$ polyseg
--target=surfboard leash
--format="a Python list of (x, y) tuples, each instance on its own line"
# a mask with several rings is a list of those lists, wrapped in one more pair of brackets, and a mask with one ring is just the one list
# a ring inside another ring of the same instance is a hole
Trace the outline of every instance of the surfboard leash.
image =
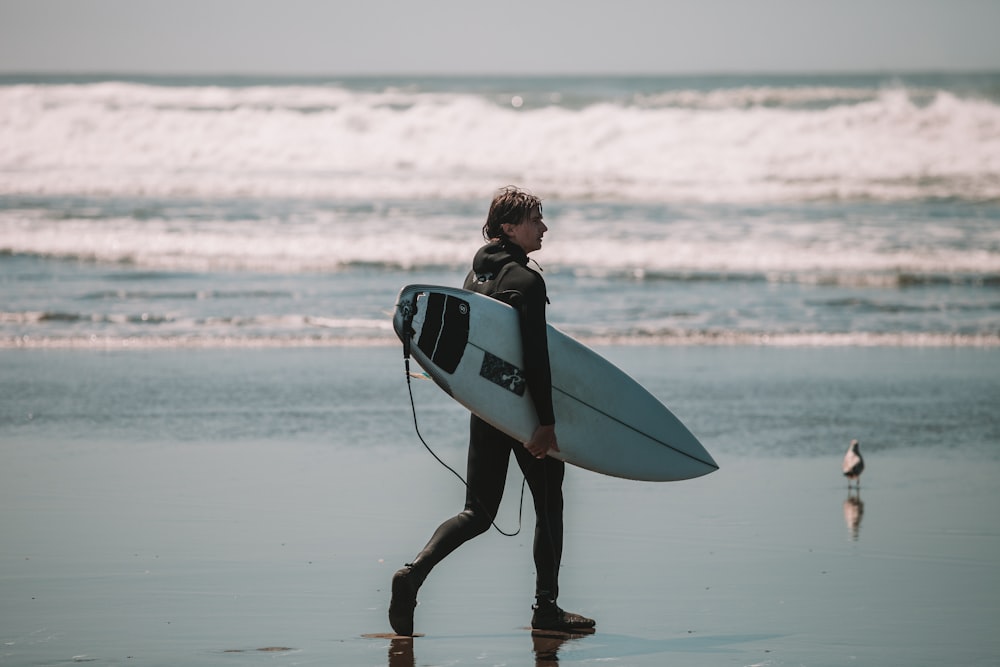
[[(409, 317), (406, 317), (404, 323), (406, 334), (403, 341), (404, 355), (404, 366), (408, 392), (415, 431), (420, 441), (433, 458), (462, 482), (466, 489), (471, 492), (468, 483), (462, 475), (438, 456), (434, 450), (430, 447), (421, 434), (418, 423), (414, 398), (412, 391), (410, 364), (410, 341), (412, 334), (410, 327)], [(526, 477), (522, 482), (517, 531), (507, 533), (496, 524), (496, 516), (490, 516), (490, 522), (493, 528), (502, 535), (509, 537), (513, 537), (519, 534), (522, 527), (524, 492), (526, 484)], [(476, 497), (476, 502), (485, 509), (485, 505)]]

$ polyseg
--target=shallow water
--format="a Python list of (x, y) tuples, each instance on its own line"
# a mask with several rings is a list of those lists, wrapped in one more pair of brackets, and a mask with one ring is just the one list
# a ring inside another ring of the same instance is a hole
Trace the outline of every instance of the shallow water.
[[(30, 442), (101, 441), (109, 438), (124, 442), (298, 442), (395, 449), (412, 444), (412, 423), (401, 348), (380, 346), (283, 349), (0, 350), (4, 373), (0, 380), (0, 425), (6, 438)], [(1000, 457), (1000, 424), (994, 410), (1000, 399), (1000, 351), (990, 348), (825, 348), (605, 346), (596, 348), (664, 402), (711, 450), (722, 454), (811, 456), (837, 454), (856, 436), (866, 452), (916, 448), (988, 458)], [(413, 381), (419, 423), (431, 442), (444, 447), (464, 448), (465, 432), (453, 426), (463, 420), (463, 410), (430, 382)]]

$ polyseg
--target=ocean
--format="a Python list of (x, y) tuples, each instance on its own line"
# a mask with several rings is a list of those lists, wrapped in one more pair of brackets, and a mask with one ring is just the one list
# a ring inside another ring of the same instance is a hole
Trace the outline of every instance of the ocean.
[(915, 75), (466, 78), (333, 78), (0, 76), (0, 347), (184, 347), (394, 344), (388, 317), (400, 286), (416, 282), (461, 284), (494, 190), (511, 183), (542, 196), (549, 233), (536, 258), (550, 286), (550, 322), (587, 342), (763, 345), (1000, 346), (1000, 73)]

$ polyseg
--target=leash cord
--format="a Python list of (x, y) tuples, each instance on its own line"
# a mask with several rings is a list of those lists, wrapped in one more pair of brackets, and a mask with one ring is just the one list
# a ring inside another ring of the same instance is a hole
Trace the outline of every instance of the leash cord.
[[(404, 360), (405, 372), (415, 431), (420, 441), (427, 450), (442, 466), (448, 470), (460, 480), (467, 490), (471, 492), (469, 485), (462, 475), (440, 458), (428, 444), (420, 432), (412, 389), (409, 354), (404, 354)], [(520, 533), (522, 525), (524, 493), (526, 482), (526, 478), (522, 480), (521, 495), (518, 518), (518, 529), (513, 532), (506, 532), (497, 525), (495, 516), (490, 518), (490, 522), (493, 528), (502, 535), (509, 537), (514, 537)], [(476, 497), (476, 502), (485, 509), (485, 505)]]

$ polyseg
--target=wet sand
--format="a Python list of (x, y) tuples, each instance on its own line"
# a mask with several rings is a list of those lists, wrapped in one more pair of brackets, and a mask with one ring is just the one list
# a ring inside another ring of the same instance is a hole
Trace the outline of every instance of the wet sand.
[[(826, 456), (756, 455), (725, 447), (712, 451), (723, 468), (706, 478), (675, 484), (635, 483), (571, 468), (566, 482), (567, 528), (561, 604), (598, 619), (597, 634), (573, 639), (534, 637), (527, 629), (531, 600), (530, 511), (521, 534), (511, 539), (492, 532), (461, 548), (431, 575), (420, 594), (415, 639), (366, 638), (366, 634), (387, 633), (388, 584), (393, 571), (413, 556), (440, 520), (458, 510), (463, 493), (459, 483), (427, 454), (408, 430), (397, 443), (368, 443), (342, 437), (252, 440), (215, 434), (210, 441), (180, 440), (160, 431), (137, 443), (96, 420), (89, 431), (48, 440), (5, 426), (0, 507), (0, 665), (54, 665), (87, 662), (105, 665), (520, 665), (564, 663), (631, 665), (986, 665), (1000, 656), (1000, 516), (997, 512), (999, 460), (925, 448), (867, 452), (860, 501), (852, 499), (840, 474), (841, 443)], [(519, 484), (512, 474), (499, 522), (506, 529), (516, 527)], [(446, 442), (439, 453), (452, 465), (463, 466), (462, 448)], [(425, 412), (434, 438), (434, 406)]]

